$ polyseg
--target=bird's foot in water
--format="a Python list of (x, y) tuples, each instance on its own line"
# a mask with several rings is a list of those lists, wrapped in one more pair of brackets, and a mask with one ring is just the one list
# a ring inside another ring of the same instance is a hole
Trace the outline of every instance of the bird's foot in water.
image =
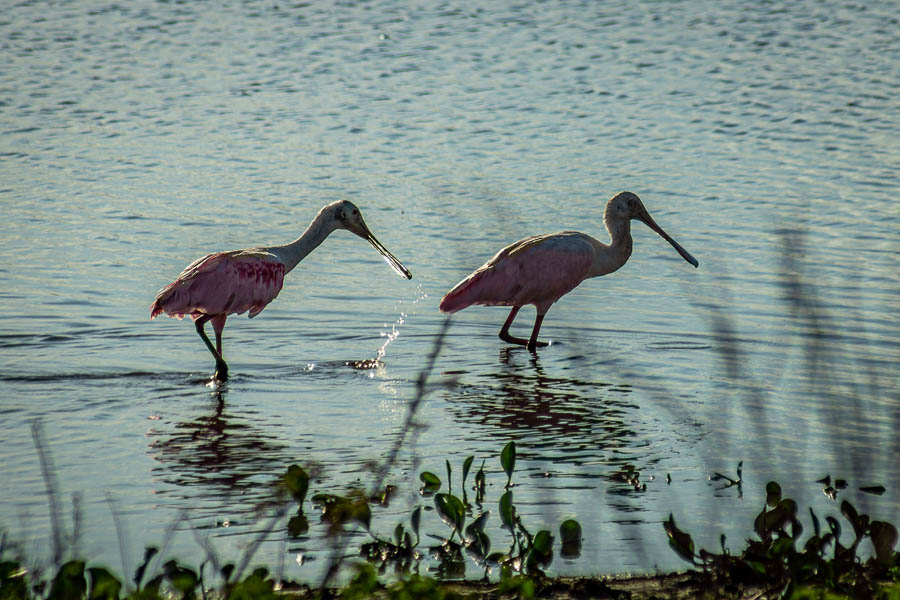
[(221, 360), (216, 362), (216, 370), (214, 374), (213, 379), (217, 381), (226, 381), (228, 377), (228, 367), (224, 360)]
[(528, 350), (533, 351), (539, 347), (546, 347), (550, 345), (548, 342), (534, 341), (513, 336), (506, 331), (501, 331), (499, 334), (500, 339), (508, 343), (517, 345), (526, 346)]

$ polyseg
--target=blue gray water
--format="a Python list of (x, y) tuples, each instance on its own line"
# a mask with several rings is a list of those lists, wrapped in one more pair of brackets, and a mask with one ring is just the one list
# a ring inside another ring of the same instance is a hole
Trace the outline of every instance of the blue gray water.
[[(457, 469), (468, 454), (487, 461), (490, 509), (505, 482), (496, 456), (509, 439), (518, 443), (516, 502), (532, 530), (575, 516), (586, 531), (581, 557), (554, 560), (549, 572), (582, 574), (681, 568), (660, 527), (670, 512), (701, 546), (717, 549), (721, 532), (735, 549), (750, 532), (768, 479), (821, 515), (839, 512), (814, 481), (828, 474), (850, 482), (841, 495), (877, 518), (900, 521), (898, 193), (900, 189), (900, 51), (897, 3), (588, 2), (338, 3), (239, 2), (218, 4), (139, 2), (14, 3), (0, 15), (0, 425), (0, 527), (38, 558), (52, 553), (47, 498), (30, 426), (40, 420), (71, 530), (71, 495), (80, 494), (79, 554), (120, 569), (109, 499), (121, 510), (128, 568), (175, 523), (169, 554), (189, 562), (203, 555), (193, 530), (230, 561), (239, 558), (266, 523), (270, 482), (295, 461), (319, 471), (311, 491), (339, 492), (372, 482), (370, 464), (383, 459), (404, 421), (419, 373), (444, 319), (436, 309), (442, 294), (504, 245), (527, 235), (571, 228), (605, 239), (601, 216), (606, 199), (624, 188), (639, 194), (656, 221), (701, 261), (696, 271), (648, 228), (635, 224), (635, 254), (620, 272), (585, 283), (550, 309), (542, 333), (554, 344), (535, 357), (496, 338), (506, 310), (478, 307), (456, 314), (436, 365), (435, 382), (457, 382), (430, 392), (416, 420), (426, 425), (403, 450), (388, 482), (409, 491), (423, 468), (443, 474), (445, 458)], [(364, 242), (339, 231), (289, 275), (281, 296), (256, 319), (230, 318), (224, 340), (233, 378), (221, 389), (208, 384), (213, 362), (188, 322), (147, 319), (153, 295), (191, 261), (207, 252), (291, 241), (322, 205), (342, 197), (358, 203), (375, 235), (412, 270), (413, 281), (398, 278)], [(270, 533), (256, 557), (296, 579), (316, 578), (327, 554), (323, 528), (314, 517), (309, 535), (286, 543), (280, 530)], [(424, 499), (405, 494), (374, 515), (375, 530), (387, 533)], [(732, 474), (743, 460), (743, 492), (709, 479), (714, 472)], [(379, 369), (358, 370), (344, 364), (384, 354)], [(647, 490), (637, 490), (617, 475), (633, 466)], [(515, 330), (528, 334), (534, 310), (525, 308)], [(447, 534), (430, 513), (423, 524), (426, 533)], [(859, 485), (885, 485), (884, 496), (862, 494)], [(495, 527), (495, 548), (508, 538)]]

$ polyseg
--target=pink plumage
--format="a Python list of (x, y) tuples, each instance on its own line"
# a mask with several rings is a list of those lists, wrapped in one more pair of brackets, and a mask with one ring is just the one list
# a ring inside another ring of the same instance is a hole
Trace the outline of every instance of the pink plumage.
[(559, 298), (573, 289), (588, 276), (593, 263), (594, 249), (584, 234), (573, 232), (562, 232), (554, 234), (529, 237), (507, 246), (445, 295), (439, 307), (442, 312), (452, 313), (473, 305), (508, 306), (536, 305), (542, 313)]
[(286, 266), (273, 254), (259, 250), (241, 250), (209, 254), (189, 265), (174, 282), (161, 289), (151, 307), (151, 320), (162, 313), (180, 319), (188, 315), (195, 321), (205, 315), (223, 315), (240, 314), (249, 311), (249, 317), (253, 318), (275, 299), (282, 288)]
[[(322, 208), (301, 236), (289, 244), (209, 254), (190, 264), (175, 281), (160, 290), (150, 308), (150, 319), (164, 313), (175, 318), (192, 317), (197, 332), (216, 361), (215, 379), (227, 379), (228, 367), (222, 355), (222, 334), (228, 315), (249, 312), (249, 318), (255, 317), (279, 294), (286, 274), (295, 268), (300, 261), (323, 242), (333, 232), (340, 229), (349, 231), (372, 244), (398, 274), (410, 280), (412, 273), (378, 241), (368, 228), (358, 208), (350, 201), (336, 201)], [(215, 347), (204, 330), (206, 322), (211, 322), (215, 335)]]
[[(631, 219), (639, 219), (669, 242), (684, 259), (696, 267), (698, 262), (654, 222), (636, 195), (629, 192), (621, 192), (608, 201), (603, 219), (611, 239), (610, 245), (605, 244), (583, 233), (568, 231), (525, 238), (504, 248), (445, 295), (439, 306), (442, 312), (452, 313), (473, 305), (500, 305), (513, 307), (498, 336), (505, 342), (524, 345), (534, 352), (536, 347), (548, 345), (537, 340), (544, 316), (554, 302), (588, 278), (609, 274), (623, 266), (632, 253)], [(508, 331), (521, 306), (534, 304), (537, 312), (530, 339), (513, 337)]]

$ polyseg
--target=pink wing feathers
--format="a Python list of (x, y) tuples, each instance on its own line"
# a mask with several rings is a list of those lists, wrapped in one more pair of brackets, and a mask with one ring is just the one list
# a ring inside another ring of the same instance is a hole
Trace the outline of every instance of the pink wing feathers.
[(273, 254), (260, 250), (243, 250), (210, 254), (199, 259), (187, 267), (174, 282), (161, 289), (151, 307), (151, 319), (164, 312), (171, 317), (182, 318), (187, 315), (195, 320), (204, 315), (239, 314), (248, 311), (250, 319), (263, 310), (278, 294), (282, 289), (285, 267)]
[(553, 234), (528, 237), (503, 249), (444, 296), (439, 308), (443, 312), (452, 313), (472, 305), (492, 305), (519, 306), (534, 303), (542, 313), (560, 297), (573, 289), (588, 276), (594, 259), (595, 249), (583, 234), (575, 232), (561, 232)]

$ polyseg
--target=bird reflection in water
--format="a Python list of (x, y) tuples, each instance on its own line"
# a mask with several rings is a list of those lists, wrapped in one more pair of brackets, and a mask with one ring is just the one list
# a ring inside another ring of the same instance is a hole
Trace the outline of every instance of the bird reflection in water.
[[(638, 445), (637, 435), (630, 425), (634, 420), (633, 412), (639, 407), (628, 401), (629, 388), (606, 383), (548, 376), (542, 367), (539, 356), (518, 352), (516, 348), (502, 348), (499, 356), (500, 368), (484, 374), (488, 381), (473, 385), (461, 384), (447, 393), (451, 411), (460, 422), (473, 422), (514, 435), (523, 456), (531, 454), (531, 458), (576, 463), (601, 461), (603, 456), (623, 447)], [(527, 355), (528, 363), (520, 362)]]
[[(170, 423), (170, 428), (151, 430), (150, 453), (159, 464), (153, 470), (160, 482), (176, 487), (180, 496), (191, 501), (190, 509), (210, 507), (210, 499), (215, 502), (214, 510), (233, 513), (235, 509), (234, 498), (239, 497), (246, 510), (257, 509), (273, 500), (269, 474), (278, 472), (290, 459), (287, 447), (277, 441), (277, 437), (248, 422), (246, 418), (234, 416), (226, 411), (227, 384), (218, 383), (210, 395), (212, 402), (208, 413), (196, 416), (193, 420)], [(190, 490), (191, 486), (200, 488), (195, 496)]]

